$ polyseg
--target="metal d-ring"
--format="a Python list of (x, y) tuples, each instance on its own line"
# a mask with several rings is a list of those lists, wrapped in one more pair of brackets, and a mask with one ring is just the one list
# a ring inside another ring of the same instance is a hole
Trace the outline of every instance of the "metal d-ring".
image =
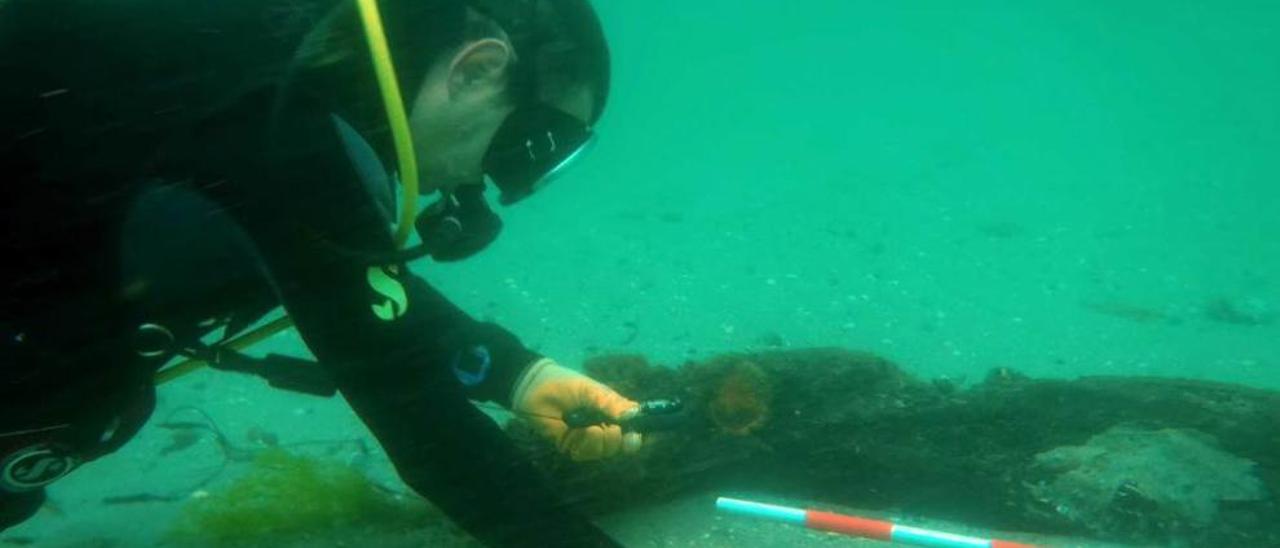
[(175, 338), (172, 332), (164, 326), (153, 323), (144, 323), (138, 327), (135, 336), (135, 350), (140, 357), (151, 358), (161, 357), (172, 353)]

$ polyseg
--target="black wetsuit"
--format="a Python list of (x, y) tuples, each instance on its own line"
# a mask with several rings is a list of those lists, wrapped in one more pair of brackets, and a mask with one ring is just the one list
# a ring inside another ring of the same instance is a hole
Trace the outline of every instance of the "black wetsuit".
[[(477, 537), (492, 545), (605, 546), (614, 544), (588, 521), (567, 509), (494, 423), (468, 401), (477, 399), (507, 405), (511, 386), (523, 367), (539, 357), (501, 327), (474, 320), (401, 265), (372, 264), (368, 257), (394, 251), (386, 217), (357, 177), (334, 128), (331, 114), (348, 115), (330, 101), (307, 99), (307, 90), (285, 97), (280, 85), (256, 86), (243, 83), (284, 71), (304, 29), (329, 0), (232, 0), (217, 2), (162, 0), (5, 0), (0, 3), (0, 182), (3, 289), (0, 335), (0, 464), (31, 448), (54, 447), (80, 462), (108, 453), (127, 441), (149, 415), (154, 401), (153, 374), (163, 358), (145, 359), (137, 353), (138, 326), (161, 324), (181, 341), (199, 337), (219, 322), (248, 320), (281, 303), (336, 386), (389, 454), (402, 478)], [(40, 488), (5, 490), (0, 483), (0, 528), (29, 516), (43, 499)], [(479, 347), (487, 349), (493, 364), (483, 381), (465, 387), (451, 361)], [(385, 129), (350, 116), (378, 144), (385, 144)], [(369, 72), (365, 107), (376, 103), (377, 84)]]

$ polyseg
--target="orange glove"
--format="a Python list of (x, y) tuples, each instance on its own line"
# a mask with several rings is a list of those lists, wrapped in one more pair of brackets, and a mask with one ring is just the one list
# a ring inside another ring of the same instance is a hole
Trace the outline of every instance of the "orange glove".
[(536, 431), (554, 443), (559, 451), (578, 461), (595, 460), (636, 451), (642, 443), (640, 434), (635, 432), (624, 433), (620, 425), (612, 424), (570, 429), (563, 420), (565, 414), (583, 407), (593, 408), (618, 421), (626, 420), (638, 413), (639, 405), (604, 385), (579, 372), (561, 366), (552, 360), (544, 358), (529, 366), (517, 382), (513, 391), (512, 410), (527, 420)]

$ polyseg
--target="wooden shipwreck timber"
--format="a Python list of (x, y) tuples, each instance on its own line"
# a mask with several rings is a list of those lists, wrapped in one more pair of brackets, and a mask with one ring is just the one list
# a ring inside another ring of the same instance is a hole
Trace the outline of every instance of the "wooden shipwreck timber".
[(836, 349), (807, 349), (724, 355), (674, 368), (654, 366), (635, 355), (601, 356), (585, 365), (590, 374), (636, 399), (679, 397), (685, 404), (679, 428), (653, 435), (636, 458), (584, 464), (563, 461), (512, 422), (512, 431), (560, 486), (588, 511), (603, 512), (705, 490), (756, 490), (832, 503), (925, 515), (996, 529), (1079, 535), (1124, 542), (1236, 546), (1280, 545), (1280, 510), (1273, 495), (1280, 491), (1280, 394), (1247, 387), (1199, 381), (1134, 377), (1091, 377), (1074, 380), (1033, 380), (1006, 369), (993, 370), (984, 382), (970, 387), (916, 378), (875, 355)]

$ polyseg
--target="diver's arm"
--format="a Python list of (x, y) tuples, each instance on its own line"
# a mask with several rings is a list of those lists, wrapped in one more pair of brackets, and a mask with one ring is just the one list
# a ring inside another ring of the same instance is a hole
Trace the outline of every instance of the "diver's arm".
[[(496, 546), (614, 546), (607, 536), (569, 509), (551, 491), (540, 472), (533, 467), (491, 419), (471, 405), (454, 374), (431, 349), (406, 341), (399, 351), (388, 352), (385, 364), (419, 364), (415, 367), (365, 368), (338, 367), (333, 369), (346, 398), (390, 453), (403, 480), (443, 509), (465, 529), (488, 544)], [(409, 277), (406, 288), (411, 294), (431, 291), (420, 281)]]
[(449, 363), (460, 342), (489, 345), (496, 361), (534, 356), (505, 331), (470, 320), (417, 277), (399, 270), (382, 281), (384, 290), (399, 284), (405, 292), (403, 315), (388, 320), (378, 317), (372, 308), (384, 297), (369, 286), (366, 267), (350, 264), (330, 264), (322, 271), (285, 284), (285, 304), (312, 350), (331, 373), (346, 399), (387, 451), (404, 481), (439, 507), (471, 534), (493, 546), (615, 546), (607, 536), (563, 505), (541, 475), (515, 447), (495, 423), (468, 401), (469, 395)]
[[(305, 210), (257, 215), (252, 232), (284, 304), (309, 348), (333, 377), (340, 391), (385, 449), (405, 482), (439, 507), (467, 531), (492, 546), (617, 546), (604, 533), (565, 505), (543, 477), (491, 419), (472, 404), (469, 398), (507, 403), (516, 375), (538, 357), (502, 328), (475, 321), (402, 265), (370, 266), (352, 254), (333, 250), (386, 249), (391, 245), (387, 228), (369, 207), (341, 191), (323, 192), (314, 186), (301, 203), (289, 204), (289, 209), (306, 205)], [(488, 349), (490, 369), (481, 382), (466, 388), (452, 364), (454, 358), (479, 346)]]

